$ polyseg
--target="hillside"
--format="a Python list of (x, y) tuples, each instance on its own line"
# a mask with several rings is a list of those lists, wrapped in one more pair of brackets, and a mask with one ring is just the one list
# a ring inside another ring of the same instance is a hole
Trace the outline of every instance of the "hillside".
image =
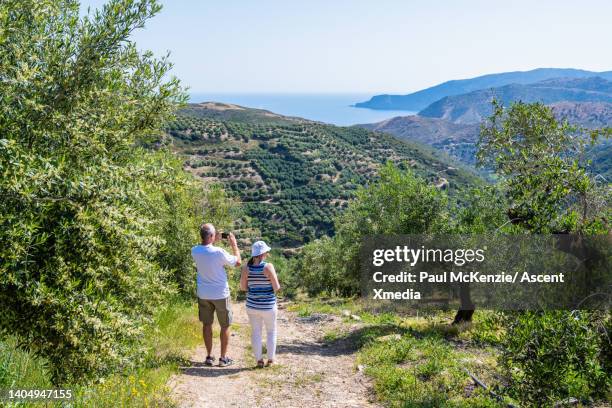
[(404, 141), (415, 141), (433, 146), (462, 161), (469, 164), (474, 164), (475, 146), (478, 136), (480, 130), (480, 126), (476, 124), (460, 124), (451, 122), (443, 119), (431, 118), (416, 115), (396, 117), (376, 123), (357, 125), (370, 130), (389, 133)]
[[(409, 116), (395, 117), (378, 123), (357, 125), (370, 130), (389, 133), (405, 141), (415, 141), (430, 145), (467, 164), (474, 165), (476, 146), (480, 130), (480, 124), (472, 124), (456, 123), (443, 119), (413, 115)], [(566, 120), (570, 123), (588, 128), (597, 128), (612, 126), (612, 104), (601, 102), (569, 102), (565, 101), (556, 103), (550, 105), (556, 117), (561, 120)], [(612, 163), (609, 164), (610, 144), (604, 144), (592, 148), (591, 153), (593, 157), (593, 172), (604, 175), (608, 180), (612, 180)]]
[(606, 141), (590, 148), (588, 153), (591, 161), (590, 169), (593, 174), (597, 174), (603, 177), (602, 181), (612, 182), (612, 142)]
[(561, 119), (566, 119), (573, 124), (590, 128), (599, 128), (608, 126), (612, 126), (612, 104), (601, 102), (582, 102), (580, 103), (564, 101), (551, 104), (555, 116)]
[(549, 80), (527, 85), (515, 84), (489, 89), (476, 91), (460, 95), (445, 97), (433, 103), (418, 113), (422, 116), (444, 119), (457, 123), (469, 124), (478, 123), (491, 114), (492, 110), (491, 102), (494, 98), (506, 105), (519, 100), (529, 103), (534, 102), (541, 102), (548, 104), (563, 102), (599, 102), (612, 103), (612, 82), (599, 77), (573, 79), (567, 78)]
[(511, 84), (529, 84), (553, 78), (580, 78), (598, 76), (612, 81), (612, 71), (602, 72), (596, 72), (574, 69), (540, 68), (528, 71), (520, 71), (490, 74), (468, 79), (448, 81), (435, 86), (406, 95), (376, 95), (368, 101), (356, 103), (356, 107), (385, 110), (400, 110), (419, 111), (436, 101), (445, 97), (463, 94), (479, 90), (503, 86)]
[[(275, 117), (269, 122), (270, 116), (265, 112), (219, 103), (216, 108), (191, 105), (179, 112), (176, 120), (167, 127), (168, 141), (176, 151), (185, 157), (187, 169), (205, 182), (219, 182), (238, 197), (252, 224), (274, 243), (287, 247), (298, 246), (316, 237), (332, 232), (332, 217), (346, 206), (358, 186), (364, 185), (374, 178), (380, 165), (388, 160), (409, 167), (426, 179), (452, 192), (479, 181), (475, 174), (428, 147), (413, 142), (405, 143), (389, 135), (354, 127), (339, 127), (309, 121)], [(219, 120), (219, 110), (229, 118), (250, 116), (251, 120)]]
[(263, 109), (247, 108), (238, 105), (218, 102), (204, 102), (200, 103), (189, 104), (185, 107), (181, 109), (180, 114), (186, 116), (191, 116), (226, 121), (250, 123), (289, 124), (307, 122), (307, 120), (300, 118), (280, 115)]

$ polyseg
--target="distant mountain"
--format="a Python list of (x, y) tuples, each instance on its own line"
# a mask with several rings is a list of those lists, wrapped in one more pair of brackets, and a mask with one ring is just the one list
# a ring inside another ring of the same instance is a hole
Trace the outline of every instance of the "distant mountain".
[(612, 80), (612, 71), (602, 72), (597, 72), (575, 69), (540, 68), (528, 71), (520, 71), (491, 74), (468, 79), (448, 81), (438, 85), (406, 95), (376, 95), (368, 101), (356, 103), (355, 107), (384, 110), (398, 110), (419, 111), (436, 101), (445, 97), (463, 94), (474, 91), (514, 84), (529, 84), (553, 78), (583, 78), (597, 76), (605, 79)]
[[(389, 133), (405, 141), (416, 141), (427, 144), (444, 151), (448, 154), (467, 164), (475, 164), (476, 143), (479, 137), (480, 125), (476, 124), (455, 123), (444, 119), (425, 117), (415, 115), (409, 116), (395, 117), (378, 123), (357, 125), (370, 130)], [(598, 102), (570, 102), (564, 101), (550, 105), (555, 115), (559, 119), (588, 128), (612, 127), (612, 103)], [(603, 174), (609, 179), (612, 168), (612, 157), (607, 159), (606, 155), (611, 153), (611, 143), (592, 148), (593, 168), (596, 173)]]
[(550, 105), (557, 118), (566, 119), (572, 124), (590, 128), (599, 128), (612, 126), (612, 104), (601, 102), (579, 102), (581, 103), (563, 101), (556, 103)]
[(436, 148), (444, 151), (448, 154), (468, 164), (474, 164), (475, 144), (478, 138), (480, 127), (478, 124), (458, 124), (442, 119), (424, 117), (415, 115), (392, 118), (381, 122), (370, 124), (356, 125), (370, 130), (390, 133), (404, 141), (415, 141), (430, 145)]
[(243, 225), (256, 226), (268, 240), (286, 247), (297, 247), (310, 240), (333, 232), (332, 217), (344, 209), (359, 186), (365, 185), (377, 177), (377, 171), (387, 160), (410, 169), (433, 184), (446, 189), (450, 194), (483, 181), (473, 171), (428, 146), (413, 142), (403, 142), (388, 134), (375, 132), (355, 127), (341, 127), (295, 118), (289, 118), (269, 112), (229, 104), (207, 103), (189, 105), (177, 113), (176, 120), (168, 124), (163, 141), (184, 158), (186, 169), (207, 184), (220, 183), (240, 201), (245, 214), (250, 220)]
[(470, 124), (479, 123), (491, 114), (492, 110), (491, 102), (494, 98), (506, 105), (514, 101), (533, 102), (541, 102), (547, 104), (562, 102), (599, 102), (612, 103), (612, 82), (600, 77), (590, 77), (588, 78), (557, 78), (526, 85), (514, 84), (452, 96), (445, 97), (433, 103), (418, 113), (422, 116), (443, 119), (456, 123)]

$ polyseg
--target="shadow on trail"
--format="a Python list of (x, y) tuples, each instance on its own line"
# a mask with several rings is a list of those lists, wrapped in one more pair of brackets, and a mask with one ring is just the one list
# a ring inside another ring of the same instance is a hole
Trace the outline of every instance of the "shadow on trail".
[(211, 377), (209, 378), (219, 377), (237, 374), (244, 371), (250, 371), (254, 369), (250, 367), (229, 367), (207, 366), (201, 362), (191, 362), (189, 366), (181, 367), (182, 374), (191, 376), (204, 377)]
[(294, 341), (290, 343), (282, 344), (277, 345), (277, 353), (283, 353), (309, 355), (318, 355), (323, 356), (352, 354), (369, 342), (384, 336), (394, 334), (403, 334), (411, 330), (394, 325), (386, 324), (380, 325), (365, 326), (354, 330), (332, 340), (321, 340), (317, 342), (310, 342)]
[(404, 336), (410, 336), (418, 339), (433, 338), (443, 340), (450, 344), (457, 346), (463, 343), (456, 338), (461, 329), (445, 324), (435, 324), (417, 328), (413, 327), (407, 327), (394, 324), (378, 324), (376, 325), (367, 325), (351, 331), (344, 333), (333, 339), (316, 344), (296, 343), (283, 346), (289, 352), (309, 352), (324, 355), (351, 354), (368, 344), (379, 339), (391, 336), (397, 336), (398, 339)]
[(351, 347), (351, 353), (361, 348), (368, 343), (382, 337), (390, 335), (398, 334), (402, 335), (410, 331), (408, 329), (392, 324), (381, 324), (379, 325), (367, 325), (352, 331), (343, 336), (336, 339), (330, 342), (330, 345), (337, 344), (344, 344), (348, 347)]
[(294, 341), (287, 344), (277, 344), (277, 354), (315, 355), (319, 355), (323, 356), (328, 355), (339, 355), (338, 350), (333, 350), (324, 343), (312, 342), (308, 342)]

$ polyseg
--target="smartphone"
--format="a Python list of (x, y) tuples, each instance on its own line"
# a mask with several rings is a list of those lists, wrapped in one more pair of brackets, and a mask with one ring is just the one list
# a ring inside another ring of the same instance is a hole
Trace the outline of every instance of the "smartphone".
[(225, 232), (222, 232), (221, 234), (221, 238), (223, 239), (227, 239), (229, 237), (229, 233)]

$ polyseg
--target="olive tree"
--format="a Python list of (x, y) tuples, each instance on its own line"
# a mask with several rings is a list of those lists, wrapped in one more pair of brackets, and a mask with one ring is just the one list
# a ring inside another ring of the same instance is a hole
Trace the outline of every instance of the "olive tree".
[[(77, 0), (7, 0), (0, 2), (0, 310), (0, 331), (17, 337), (21, 344), (48, 359), (55, 383), (106, 372), (119, 365), (131, 364), (139, 355), (137, 346), (144, 324), (165, 295), (175, 290), (170, 278), (174, 269), (186, 263), (172, 255), (172, 241), (166, 241), (166, 232), (174, 228), (166, 215), (178, 206), (190, 205), (180, 194), (193, 194), (195, 186), (182, 172), (181, 165), (164, 152), (153, 153), (141, 147), (157, 135), (161, 126), (185, 97), (178, 81), (168, 75), (171, 65), (166, 58), (156, 59), (150, 52), (139, 52), (129, 36), (161, 9), (155, 0), (113, 0), (100, 9), (81, 17)], [(183, 218), (173, 225), (187, 225), (194, 211), (182, 209), (173, 214)]]
[(540, 103), (529, 104), (518, 102), (506, 109), (494, 100), (492, 116), (482, 125), (477, 155), (480, 164), (492, 168), (500, 178), (510, 204), (506, 214), (510, 222), (532, 233), (556, 233), (605, 231), (602, 215), (610, 212), (610, 186), (606, 183), (600, 183), (588, 170), (588, 159), (585, 147), (590, 143), (595, 143), (601, 137), (608, 137), (611, 129), (589, 130), (570, 125), (567, 121), (558, 121), (550, 108)]
[(334, 220), (336, 236), (315, 241), (305, 246), (302, 256), (302, 273), (305, 286), (312, 294), (323, 291), (349, 296), (359, 292), (360, 272), (358, 255), (361, 242), (367, 235), (386, 234), (405, 234), (442, 233), (450, 231), (450, 221), (446, 195), (408, 170), (402, 170), (389, 162), (380, 170), (379, 179), (368, 186), (359, 189), (354, 200), (349, 203), (348, 208)]
[[(550, 108), (540, 103), (528, 104), (517, 102), (506, 108), (495, 102), (492, 117), (482, 127), (478, 155), (481, 164), (487, 165), (495, 171), (500, 178), (501, 190), (505, 193), (507, 222), (503, 231), (514, 233), (609, 234), (608, 220), (611, 212), (610, 187), (608, 183), (602, 183), (588, 171), (588, 159), (585, 147), (610, 134), (610, 129), (586, 130), (557, 120)], [(500, 360), (509, 381), (508, 393), (528, 406), (551, 406), (569, 397), (574, 397), (584, 400), (601, 395), (610, 387), (612, 362), (609, 351), (611, 347), (609, 334), (612, 321), (609, 311), (576, 310), (572, 311), (528, 311), (504, 313), (504, 347)], [(602, 256), (586, 255), (571, 245), (560, 249), (573, 254), (587, 266)]]

